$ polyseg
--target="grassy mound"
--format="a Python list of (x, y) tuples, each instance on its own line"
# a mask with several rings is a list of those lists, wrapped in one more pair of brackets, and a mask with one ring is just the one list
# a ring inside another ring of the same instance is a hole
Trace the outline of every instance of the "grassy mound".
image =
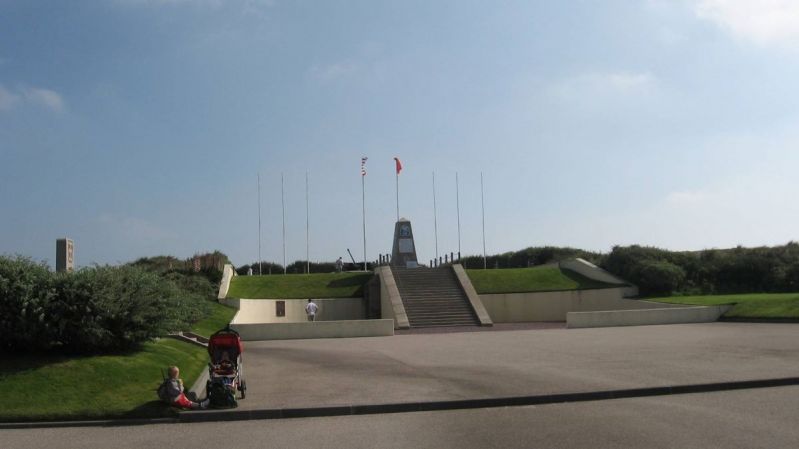
[[(87, 356), (37, 355), (0, 355), (0, 389), (9, 392), (0, 411), (0, 421), (19, 421), (153, 417), (172, 416), (174, 411), (156, 399), (155, 390), (161, 382), (161, 370), (171, 365), (179, 366), (185, 387), (189, 389), (208, 362), (206, 348), (172, 339), (166, 338), (153, 342), (146, 343), (137, 351), (111, 355)], [(191, 326), (194, 333), (207, 336), (224, 327), (236, 313), (236, 309), (212, 302), (212, 314)]]
[(465, 270), (478, 294), (535, 292), (540, 291), (554, 291), (615, 287), (615, 285), (594, 281), (569, 271), (561, 271), (558, 267), (542, 267), (503, 269), (492, 269), (488, 270), (474, 269)]
[(218, 330), (225, 328), (227, 324), (231, 322), (237, 311), (237, 309), (214, 302), (211, 308), (211, 313), (207, 317), (193, 325), (192, 332), (202, 336), (208, 337)]
[(0, 366), (0, 388), (9, 392), (0, 411), (0, 420), (5, 421), (167, 416), (172, 413), (169, 407), (157, 401), (155, 390), (161, 382), (161, 370), (172, 364), (181, 367), (181, 376), (189, 388), (208, 361), (205, 348), (171, 339), (163, 339), (156, 342), (144, 344), (141, 350), (131, 353), (112, 355), (73, 357), (52, 355), (3, 356)]
[(758, 294), (717, 295), (697, 296), (681, 296), (646, 299), (652, 301), (676, 304), (697, 305), (717, 305), (734, 304), (733, 308), (724, 315), (725, 318), (758, 319), (799, 319), (799, 293), (779, 293), (767, 294)]
[(285, 299), (355, 297), (362, 296), (364, 286), (372, 277), (373, 273), (325, 273), (323, 274), (296, 274), (257, 276), (237, 276), (232, 279), (228, 297), (235, 298), (262, 299), (270, 298)]

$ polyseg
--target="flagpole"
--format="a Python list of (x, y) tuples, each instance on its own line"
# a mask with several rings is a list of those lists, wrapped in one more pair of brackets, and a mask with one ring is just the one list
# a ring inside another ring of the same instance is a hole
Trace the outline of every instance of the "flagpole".
[(260, 176), (260, 172), (257, 175), (257, 182), (258, 214), (258, 255), (259, 269), (258, 276), (262, 275), (262, 268), (261, 245), (261, 201)]
[(483, 249), (484, 269), (488, 268), (487, 267), (486, 255), (485, 236), (485, 222), (484, 203), (484, 199), (483, 176), (482, 171), (480, 176), (481, 182), (481, 199), (482, 221), (482, 231)]
[(399, 220), (399, 203), (398, 184), (398, 177), (399, 171), (395, 170), (396, 186), (396, 207), (397, 223)]
[(458, 257), (460, 260), (461, 248), (461, 230), (460, 223), (459, 200), (459, 188), (458, 173), (456, 170), (456, 204), (457, 216), (458, 238)]
[(286, 240), (285, 221), (285, 210), (284, 187), (284, 176), (281, 172), (281, 192), (282, 214), (282, 220), (283, 232), (282, 230), (283, 238), (283, 262), (284, 276), (287, 270), (286, 263), (286, 243), (285, 238)]
[(309, 274), (310, 272), (309, 245), (309, 175), (307, 170), (306, 173), (306, 273)]
[(363, 237), (364, 259), (364, 271), (367, 271), (366, 252), (366, 236), (365, 213), (365, 174), (362, 174), (362, 201), (363, 223)]
[(437, 209), (436, 205), (435, 182), (435, 172), (433, 172), (432, 180), (433, 182), (433, 194), (434, 216), (434, 223), (435, 245), (435, 249), (436, 261), (439, 257), (438, 250), (437, 227)]

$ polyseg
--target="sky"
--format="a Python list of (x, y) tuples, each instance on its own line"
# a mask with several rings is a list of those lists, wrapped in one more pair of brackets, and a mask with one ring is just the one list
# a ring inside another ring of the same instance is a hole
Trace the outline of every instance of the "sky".
[[(396, 212), (394, 157), (400, 158), (399, 214), (412, 222), (420, 262), (460, 249), (463, 255), (483, 253), (482, 174), (485, 218), (485, 250), (490, 254), (549, 244), (606, 252), (616, 245), (640, 244), (676, 250), (773, 245), (799, 240), (799, 88), (799, 2), (788, 0), (730, 0), (478, 1), (88, 0), (78, 1), (0, 0), (0, 254), (20, 254), (54, 265), (56, 238), (73, 238), (77, 266), (124, 263), (141, 257), (167, 254), (185, 258), (200, 252), (222, 250), (239, 266), (259, 258), (258, 179), (260, 175), (261, 260), (284, 263), (281, 175), (284, 179), (286, 260), (332, 261), (350, 251), (362, 261), (364, 208), (367, 259), (390, 252)], [(306, 173), (308, 178), (309, 244), (306, 248)], [(359, 171), (362, 156), (368, 157), (364, 179)]]

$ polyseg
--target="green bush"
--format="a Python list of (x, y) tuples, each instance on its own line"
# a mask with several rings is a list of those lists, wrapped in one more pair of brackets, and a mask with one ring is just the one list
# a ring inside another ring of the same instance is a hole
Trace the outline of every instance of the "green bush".
[[(599, 263), (600, 254), (579, 249), (566, 247), (530, 247), (522, 250), (486, 256), (486, 268), (524, 268), (546, 264), (579, 257), (594, 263)], [(482, 256), (474, 255), (461, 257), (460, 263), (467, 269), (478, 269), (483, 268), (484, 261)], [(429, 261), (419, 261), (423, 263), (429, 263)]]
[(46, 308), (55, 295), (52, 285), (51, 274), (44, 264), (37, 264), (30, 259), (22, 256), (0, 257), (0, 336), (0, 349), (9, 350), (18, 347), (39, 347), (47, 344), (48, 338), (46, 333), (41, 331), (49, 324), (47, 320)]
[(684, 270), (678, 266), (672, 263), (664, 261), (644, 261), (639, 265), (637, 275), (640, 292), (647, 295), (660, 294), (670, 294), (675, 291), (680, 290), (684, 285), (686, 276)]
[(134, 266), (85, 268), (73, 273), (50, 273), (45, 266), (21, 257), (13, 258), (0, 257), (0, 329), (4, 336), (1, 348), (5, 351), (40, 351), (55, 350), (86, 353), (104, 352), (129, 348), (168, 332), (184, 328), (208, 314), (211, 305), (206, 296), (212, 289), (210, 282), (200, 275), (194, 278), (162, 275)]

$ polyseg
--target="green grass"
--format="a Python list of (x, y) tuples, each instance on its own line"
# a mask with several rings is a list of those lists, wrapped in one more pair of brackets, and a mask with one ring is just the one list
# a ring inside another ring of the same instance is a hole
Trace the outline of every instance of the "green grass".
[(214, 302), (212, 306), (212, 310), (210, 315), (194, 324), (191, 329), (192, 332), (203, 336), (208, 337), (218, 330), (225, 328), (228, 323), (232, 320), (237, 311), (237, 309)]
[(168, 416), (174, 412), (167, 406), (157, 401), (155, 390), (161, 382), (161, 369), (171, 365), (178, 365), (187, 388), (191, 386), (207, 362), (207, 354), (205, 348), (171, 339), (164, 339), (144, 344), (141, 350), (127, 354), (74, 357), (50, 355), (0, 356), (0, 390), (5, 391), (0, 410), (0, 421), (45, 420)]
[(562, 271), (556, 267), (533, 267), (532, 268), (498, 269), (483, 270), (479, 269), (470, 269), (466, 271), (478, 294), (531, 292), (540, 291), (552, 291), (599, 288), (606, 288), (614, 285), (591, 280), (570, 271)]
[(228, 297), (233, 298), (266, 299), (325, 298), (348, 297), (355, 297), (362, 296), (364, 285), (373, 277), (372, 273), (325, 273), (323, 274), (296, 274), (257, 276), (236, 276), (232, 279)]
[[(187, 389), (191, 386), (207, 364), (208, 358), (205, 348), (172, 339), (167, 338), (144, 344), (140, 350), (114, 355), (88, 356), (34, 355), (0, 355), (0, 389), (7, 392), (0, 410), (0, 421), (86, 419), (171, 416), (175, 411), (157, 400), (155, 390), (161, 382), (161, 370), (171, 365), (179, 366)], [(191, 331), (200, 335), (208, 336), (227, 325), (236, 313), (236, 309), (214, 302), (210, 315), (192, 326)]]
[(647, 300), (675, 304), (700, 305), (713, 305), (734, 304), (733, 308), (724, 315), (725, 318), (768, 319), (799, 319), (799, 293), (780, 293), (778, 294), (750, 294), (695, 296), (681, 296), (658, 298), (647, 298)]

